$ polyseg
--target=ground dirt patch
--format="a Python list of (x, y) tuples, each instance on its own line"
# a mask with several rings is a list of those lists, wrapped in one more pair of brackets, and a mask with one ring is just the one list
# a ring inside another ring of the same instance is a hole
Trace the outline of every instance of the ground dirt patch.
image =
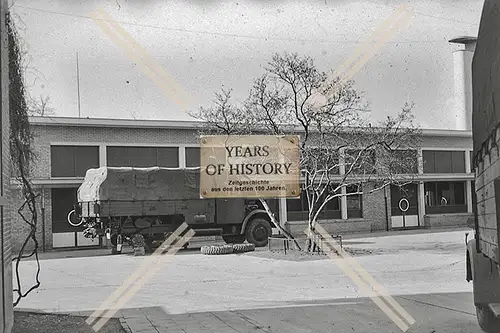
[[(20, 312), (14, 312), (14, 324), (12, 333), (84, 333), (96, 333), (85, 321), (87, 317), (58, 314), (44, 314)], [(112, 318), (99, 331), (99, 333), (127, 333), (122, 327), (118, 319)]]

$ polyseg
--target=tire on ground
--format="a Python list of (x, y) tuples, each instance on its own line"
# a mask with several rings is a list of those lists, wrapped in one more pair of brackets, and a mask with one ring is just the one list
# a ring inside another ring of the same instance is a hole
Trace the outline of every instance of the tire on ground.
[(214, 245), (210, 246), (202, 246), (201, 249), (201, 253), (207, 255), (218, 255), (229, 254), (233, 253), (233, 247), (229, 245)]
[(491, 333), (500, 332), (500, 319), (496, 318), (492, 312), (487, 305), (477, 305), (476, 310), (479, 326), (487, 333)]
[(244, 244), (234, 244), (233, 247), (233, 252), (236, 253), (241, 253), (253, 251), (255, 250), (255, 245), (251, 243), (248, 243)]
[(272, 234), (272, 229), (270, 223), (266, 220), (262, 218), (255, 218), (250, 221), (246, 227), (245, 233), (247, 241), (255, 245), (255, 247), (265, 247), (268, 243), (268, 239)]

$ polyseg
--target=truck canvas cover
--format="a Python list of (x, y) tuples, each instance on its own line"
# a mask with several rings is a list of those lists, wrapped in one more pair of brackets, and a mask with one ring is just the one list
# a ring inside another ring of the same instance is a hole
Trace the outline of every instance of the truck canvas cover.
[(497, 127), (500, 120), (500, 77), (497, 75), (500, 71), (500, 40), (499, 36), (500, 28), (500, 0), (486, 0), (484, 4), (481, 21), (478, 33), (478, 37), (472, 65), (473, 97), (473, 109), (472, 122), (473, 134), (474, 154), (476, 155), (481, 148), (482, 144), (486, 141), (494, 129)]
[(78, 202), (115, 201), (158, 201), (167, 200), (200, 199), (199, 186), (199, 168), (186, 168), (188, 169), (154, 167), (148, 168), (112, 167), (101, 167), (96, 169), (89, 169), (86, 174), (84, 181), (78, 190)]

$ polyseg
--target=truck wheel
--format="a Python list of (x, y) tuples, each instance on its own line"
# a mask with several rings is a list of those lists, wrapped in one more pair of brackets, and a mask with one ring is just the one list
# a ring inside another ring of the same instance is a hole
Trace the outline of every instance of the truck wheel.
[(496, 318), (487, 305), (476, 305), (476, 310), (479, 326), (487, 333), (492, 333), (499, 332), (500, 328), (500, 319)]
[(246, 228), (245, 235), (248, 242), (253, 244), (257, 247), (265, 247), (268, 243), (268, 239), (272, 234), (272, 229), (270, 224), (267, 220), (260, 218), (255, 218), (249, 222)]
[(230, 244), (240, 244), (244, 243), (245, 239), (245, 235), (223, 235), (222, 237), (225, 243)]

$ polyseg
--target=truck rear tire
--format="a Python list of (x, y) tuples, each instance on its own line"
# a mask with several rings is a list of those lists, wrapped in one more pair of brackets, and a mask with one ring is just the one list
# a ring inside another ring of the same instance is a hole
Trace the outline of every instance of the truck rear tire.
[(493, 333), (500, 332), (500, 319), (496, 318), (492, 312), (487, 305), (476, 305), (476, 309), (477, 317), (479, 325), (484, 332), (489, 333)]
[(255, 218), (250, 221), (246, 227), (245, 235), (248, 242), (253, 244), (257, 247), (263, 247), (267, 245), (269, 240), (268, 239), (272, 234), (272, 229), (270, 223), (266, 220), (262, 218)]

